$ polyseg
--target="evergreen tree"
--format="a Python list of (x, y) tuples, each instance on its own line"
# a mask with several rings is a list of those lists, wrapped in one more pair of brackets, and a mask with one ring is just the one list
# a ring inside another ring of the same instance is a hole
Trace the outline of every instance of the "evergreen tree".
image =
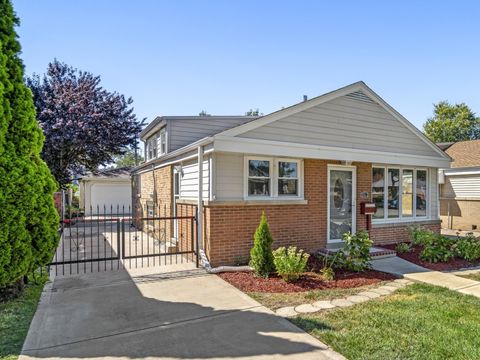
[(260, 222), (254, 236), (254, 245), (251, 250), (250, 255), (250, 265), (258, 276), (268, 277), (270, 273), (274, 271), (274, 260), (272, 250), (272, 246), (273, 240), (265, 213), (263, 211)]
[(5, 287), (19, 280), (30, 271), (49, 262), (58, 241), (58, 217), (53, 202), (53, 194), (56, 184), (47, 167), (40, 157), (44, 139), (43, 134), (35, 118), (35, 111), (31, 92), (25, 84), (23, 79), (24, 71), (23, 63), (19, 57), (20, 47), (14, 27), (20, 23), (9, 0), (0, 0), (0, 204), (0, 288)]

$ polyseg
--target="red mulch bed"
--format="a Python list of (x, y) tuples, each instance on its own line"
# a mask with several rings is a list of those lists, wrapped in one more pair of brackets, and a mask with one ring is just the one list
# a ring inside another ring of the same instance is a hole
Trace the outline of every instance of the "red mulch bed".
[(240, 272), (222, 273), (218, 274), (221, 278), (241, 290), (247, 292), (287, 293), (302, 292), (313, 290), (329, 289), (340, 288), (344, 289), (351, 288), (374, 284), (384, 281), (396, 279), (395, 276), (385, 273), (372, 270), (361, 272), (354, 272), (343, 270), (335, 270), (335, 279), (331, 281), (325, 281), (319, 273), (315, 272), (319, 270), (322, 266), (314, 256), (310, 256), (308, 267), (311, 271), (305, 273), (299, 280), (294, 283), (287, 283), (277, 276), (273, 275), (267, 279), (263, 278), (257, 277), (251, 272)]
[[(447, 262), (431, 263), (420, 259), (420, 253), (422, 250), (422, 246), (412, 246), (411, 251), (406, 253), (398, 253), (397, 251), (397, 256), (401, 258), (431, 270), (438, 271), (442, 271), (457, 270), (465, 268), (478, 266), (480, 265), (480, 261), (472, 262), (463, 259), (457, 258), (452, 259)], [(395, 250), (396, 244), (392, 244), (390, 245), (382, 245), (382, 247), (389, 249)]]

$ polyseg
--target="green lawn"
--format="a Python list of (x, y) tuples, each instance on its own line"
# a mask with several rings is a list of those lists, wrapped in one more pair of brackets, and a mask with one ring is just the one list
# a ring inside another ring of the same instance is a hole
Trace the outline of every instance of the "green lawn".
[(326, 289), (303, 292), (291, 293), (274, 293), (252, 292), (248, 292), (247, 294), (265, 306), (273, 310), (287, 306), (295, 306), (307, 303), (312, 303), (321, 300), (327, 300), (344, 297), (351, 295), (358, 294), (359, 292), (378, 287), (387, 282), (382, 282), (380, 283), (355, 288), (341, 289)]
[(478, 272), (467, 275), (457, 275), (459, 276), (470, 279), (478, 281), (480, 281), (480, 271)]
[(414, 284), (398, 291), (389, 296), (371, 301), (348, 308), (336, 309), (309, 315), (304, 315), (291, 319), (294, 323), (350, 359), (455, 359), (480, 359), (480, 299), (438, 287), (420, 284)]
[(19, 355), (31, 321), (37, 307), (38, 301), (47, 278), (43, 277), (34, 282), (32, 278), (20, 297), (11, 301), (5, 302), (0, 302), (0, 360), (15, 360)]

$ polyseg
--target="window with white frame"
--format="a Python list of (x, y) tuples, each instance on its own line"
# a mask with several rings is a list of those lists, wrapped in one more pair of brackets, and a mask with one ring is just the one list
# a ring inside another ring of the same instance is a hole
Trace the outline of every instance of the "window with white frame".
[(162, 128), (160, 132), (160, 154), (162, 155), (166, 153), (167, 152), (166, 147), (166, 129), (164, 128)]
[(271, 160), (257, 159), (248, 159), (248, 196), (255, 197), (267, 197), (271, 195), (271, 167), (272, 163)]
[(246, 197), (254, 199), (257, 198), (299, 198), (301, 194), (301, 161), (294, 159), (283, 159), (256, 157), (248, 157), (245, 159), (246, 179)]
[(373, 216), (374, 220), (413, 219), (427, 217), (428, 200), (428, 178), (426, 169), (419, 169), (407, 167), (402, 167), (374, 166), (372, 169), (372, 199), (377, 208), (376, 212)]
[(283, 160), (277, 161), (278, 181), (278, 196), (298, 196), (298, 180), (299, 170), (298, 161), (292, 161)]
[(166, 135), (166, 128), (164, 127), (158, 132), (151, 136), (146, 142), (146, 155), (147, 161), (156, 158), (161, 155), (165, 154), (167, 152)]

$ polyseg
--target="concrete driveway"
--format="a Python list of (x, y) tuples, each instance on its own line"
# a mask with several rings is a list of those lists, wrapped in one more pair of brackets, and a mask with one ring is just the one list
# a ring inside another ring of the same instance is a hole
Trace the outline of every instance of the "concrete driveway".
[(344, 359), (342, 357), (286, 320), (276, 315), (216, 276), (195, 269), (156, 274), (132, 274), (126, 271), (88, 274), (56, 279), (46, 287), (38, 309), (31, 326), (20, 359), (91, 359), (95, 358), (114, 359), (230, 359)]

